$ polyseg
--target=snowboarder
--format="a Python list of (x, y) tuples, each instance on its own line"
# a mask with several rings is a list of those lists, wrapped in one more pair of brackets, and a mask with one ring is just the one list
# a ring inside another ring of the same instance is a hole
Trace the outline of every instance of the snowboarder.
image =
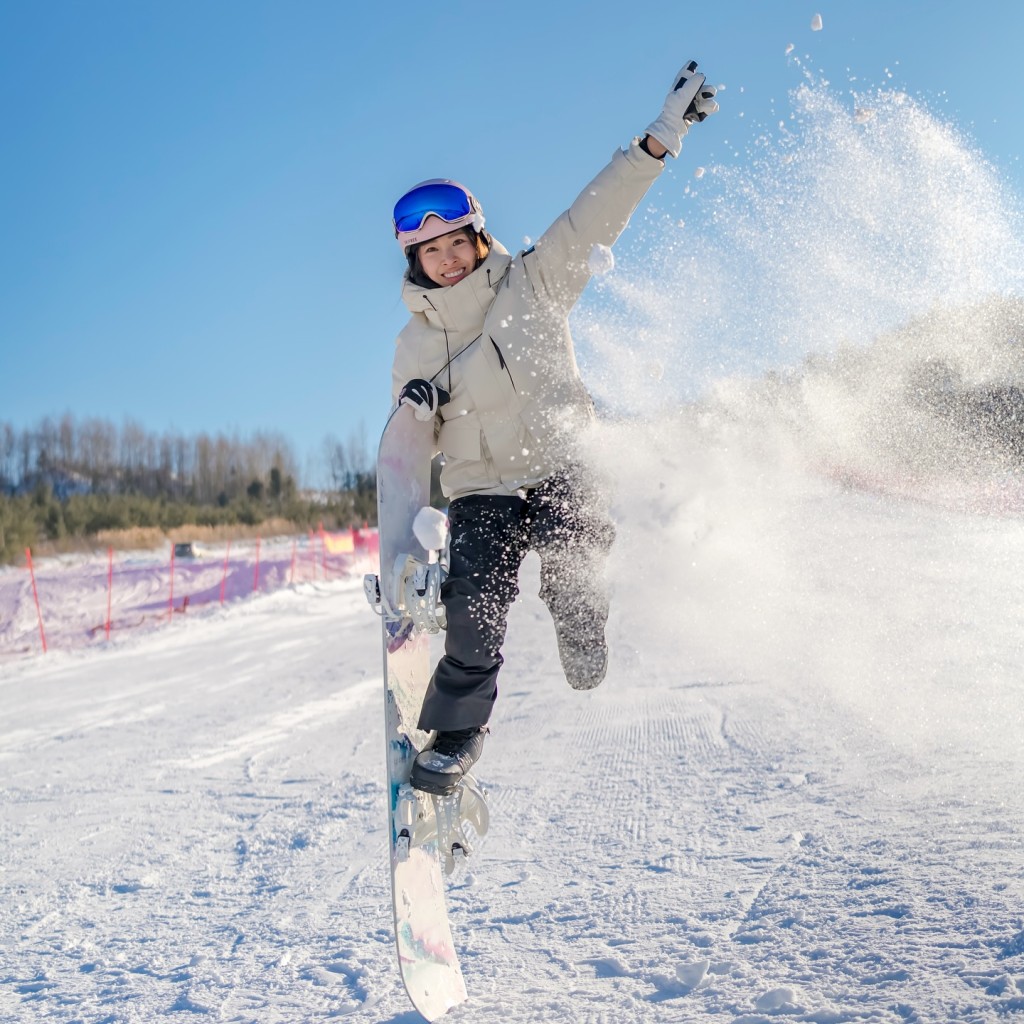
[(450, 544), (448, 577), (440, 592), (447, 619), (445, 650), (434, 671), (420, 712), (419, 729), (437, 732), (432, 745), (417, 756), (410, 779), (414, 788), (438, 794), (451, 793), (480, 754), (497, 690), (508, 611), (517, 593), (518, 571), (527, 550), (537, 550), (541, 561), (541, 597), (552, 614), (561, 663), (569, 684), (582, 691), (599, 685), (608, 669), (604, 630), (609, 610), (604, 568), (614, 533), (613, 525), (579, 449), (579, 438), (594, 418), (594, 407), (578, 373), (567, 317), (591, 277), (591, 253), (614, 242), (663, 167), (666, 152), (677, 158), (689, 127), (718, 110), (714, 92), (692, 61), (676, 75), (660, 116), (586, 186), (575, 201), (531, 247), (513, 256), (485, 230), (482, 207), (469, 190), (451, 179), (431, 179), (412, 188), (395, 204), (393, 227), (407, 263), (402, 295), (412, 317), (397, 339), (393, 370), (393, 400), (413, 405), (417, 418), (434, 423), (437, 449), (444, 455), (440, 486), (449, 501)]

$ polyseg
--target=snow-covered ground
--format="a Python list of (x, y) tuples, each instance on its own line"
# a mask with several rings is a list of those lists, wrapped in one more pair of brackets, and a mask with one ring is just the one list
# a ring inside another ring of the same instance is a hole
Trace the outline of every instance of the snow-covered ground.
[[(597, 692), (573, 693), (560, 677), (552, 628), (538, 599), (536, 565), (528, 559), (510, 627), (501, 697), (479, 774), (489, 789), (493, 827), (448, 895), (471, 1001), (450, 1013), (452, 1022), (784, 1021), (987, 1021), (1024, 1007), (1024, 775), (1022, 653), (1024, 530), (1019, 520), (972, 516), (841, 488), (773, 459), (713, 440), (682, 419), (669, 425), (605, 428), (601, 446), (612, 458), (644, 446), (619, 495), (610, 677)], [(0, 1021), (151, 1021), (173, 1014), (265, 1024), (342, 1017), (379, 1024), (412, 1024), (394, 961), (387, 883), (379, 627), (354, 580), (284, 589), (96, 648), (26, 659), (0, 667), (0, 783), (4, 804), (0, 850)], [(645, 474), (648, 491), (629, 495)]]
[[(594, 693), (573, 693), (563, 681), (532, 558), (511, 618), (499, 700), (478, 775), (490, 792), (492, 828), (447, 895), (471, 1000), (450, 1013), (452, 1024), (595, 1024), (700, 1022), (992, 1022), (1024, 1009), (1024, 532), (1020, 462), (984, 451), (913, 399), (913, 376), (928, 359), (962, 387), (1019, 379), (1019, 331), (995, 336), (970, 309), (990, 296), (1022, 295), (1019, 231), (989, 167), (905, 96), (870, 96), (871, 118), (812, 83), (748, 183), (708, 165), (710, 229), (644, 214), (654, 267), (618, 259), (576, 325), (588, 380), (606, 409), (635, 419), (602, 425), (592, 450), (617, 484), (610, 675)], [(379, 627), (356, 580), (305, 583), (179, 616), (168, 627), (0, 664), (0, 1021), (134, 1024), (167, 1018), (286, 1024), (343, 1017), (367, 1024), (414, 1024), (394, 962), (388, 887)], [(827, 360), (946, 303), (967, 310), (968, 333), (939, 316), (866, 358)], [(695, 378), (716, 384), (701, 406), (687, 405)], [(773, 383), (742, 383), (767, 367), (779, 368)], [(791, 369), (811, 352), (824, 357), (798, 376)]]

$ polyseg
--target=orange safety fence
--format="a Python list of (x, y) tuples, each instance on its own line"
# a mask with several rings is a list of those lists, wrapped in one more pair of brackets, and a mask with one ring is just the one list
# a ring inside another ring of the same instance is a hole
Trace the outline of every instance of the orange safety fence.
[(26, 550), (26, 567), (0, 569), (0, 661), (53, 650), (75, 649), (110, 640), (120, 632), (173, 621), (174, 616), (208, 605), (224, 605), (253, 595), (307, 583), (356, 578), (376, 569), (379, 547), (377, 530), (367, 529), (329, 533), (322, 528), (303, 537), (262, 539), (198, 548), (188, 555), (175, 555), (174, 544), (155, 552), (108, 552), (98, 555), (59, 556), (33, 561), (31, 550)]

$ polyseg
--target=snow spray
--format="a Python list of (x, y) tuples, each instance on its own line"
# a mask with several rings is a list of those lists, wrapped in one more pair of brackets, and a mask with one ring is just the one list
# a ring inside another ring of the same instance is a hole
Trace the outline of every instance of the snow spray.
[(860, 345), (938, 308), (963, 308), (993, 296), (1024, 296), (1024, 235), (1019, 206), (988, 161), (957, 133), (905, 93), (884, 90), (840, 96), (824, 83), (807, 80), (791, 93), (792, 112), (753, 138), (743, 164), (708, 164), (700, 180), (694, 179), (686, 149), (659, 184), (659, 206), (634, 215), (632, 243), (619, 245), (617, 271), (598, 278), (573, 323), (586, 381), (605, 410), (628, 417), (640, 410), (672, 408), (701, 395), (721, 379), (798, 366), (806, 356), (833, 353), (843, 344)]
[[(604, 415), (594, 433), (593, 456), (616, 486), (618, 537), (613, 553), (612, 660), (643, 662), (645, 634), (679, 636), (679, 674), (685, 679), (729, 658), (742, 679), (780, 671), (807, 680), (809, 695), (830, 684), (852, 700), (874, 699), (914, 673), (972, 676), (985, 652), (956, 649), (957, 615), (990, 615), (961, 594), (955, 601), (941, 584), (950, 561), (972, 557), (968, 531), (951, 530), (948, 544), (913, 525), (1012, 478), (1024, 513), (1017, 454), (976, 428), (968, 398), (994, 385), (1024, 384), (1024, 253), (1018, 200), (966, 139), (907, 94), (890, 90), (844, 95), (808, 77), (790, 95), (791, 111), (756, 136), (743, 166), (708, 161), (698, 180), (684, 153), (647, 208), (635, 216), (631, 244), (619, 245), (615, 269), (597, 280), (574, 319), (582, 372)], [(879, 495), (945, 495), (941, 503), (912, 503), (893, 519), (879, 512)], [(915, 711), (891, 721), (925, 729), (930, 715)]]

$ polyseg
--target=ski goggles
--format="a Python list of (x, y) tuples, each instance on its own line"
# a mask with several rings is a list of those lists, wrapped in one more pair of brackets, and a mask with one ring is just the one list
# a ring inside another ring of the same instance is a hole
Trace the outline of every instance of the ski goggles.
[(393, 222), (396, 235), (419, 231), (427, 217), (434, 215), (449, 225), (475, 214), (474, 201), (468, 191), (456, 183), (445, 180), (431, 180), (418, 185), (399, 199), (394, 209)]

